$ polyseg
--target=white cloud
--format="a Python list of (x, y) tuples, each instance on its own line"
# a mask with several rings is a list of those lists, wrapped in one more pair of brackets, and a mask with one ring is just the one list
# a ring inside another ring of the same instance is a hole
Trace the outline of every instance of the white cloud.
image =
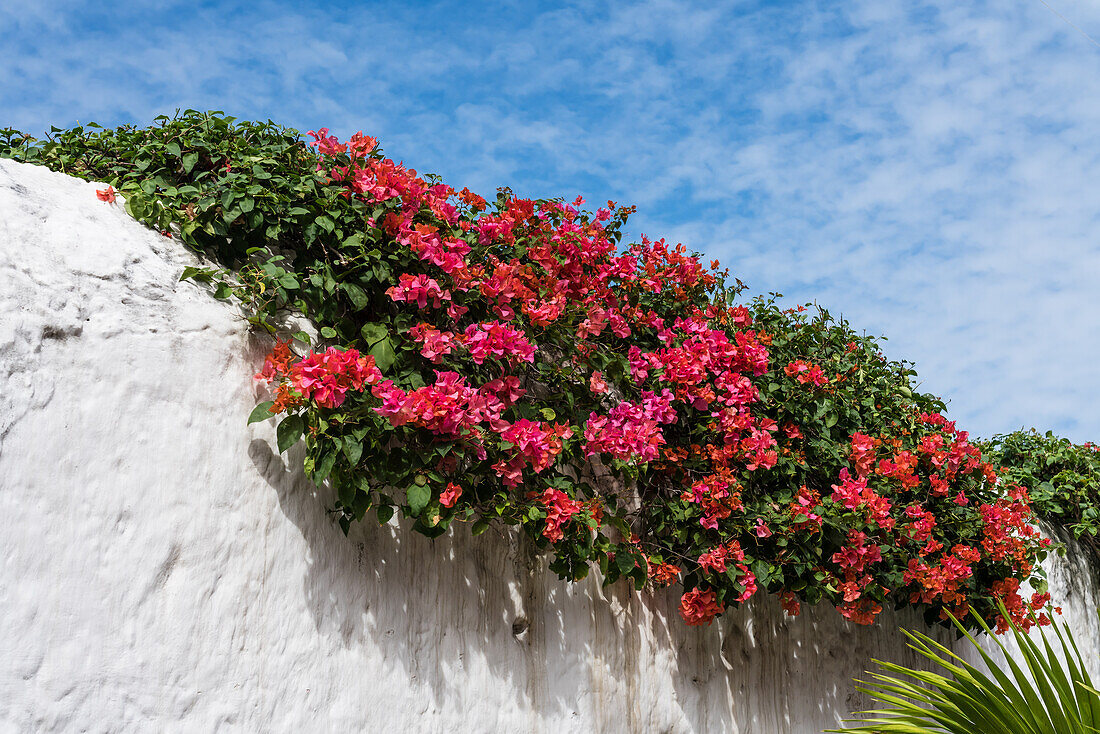
[[(951, 400), (951, 415), (983, 436), (1025, 425), (1056, 428), (1080, 440), (1100, 438), (1100, 289), (1100, 218), (1092, 190), (1100, 173), (1100, 50), (1035, 0), (967, 4), (874, 2), (709, 5), (653, 0), (640, 3), (576, 3), (533, 14), (526, 4), (485, 7), (475, 16), (445, 3), (428, 9), (382, 3), (334, 17), (321, 8), (257, 5), (234, 14), (165, 3), (149, 19), (105, 13), (93, 23), (78, 4), (38, 6), (37, 15), (16, 16), (0, 7), (0, 57), (16, 60), (0, 76), (0, 120), (31, 130), (93, 118), (144, 120), (178, 106), (211, 107), (308, 128), (326, 125), (344, 134), (360, 129), (380, 136), (388, 152), (454, 183), (489, 191), (504, 184), (528, 195), (576, 195), (639, 204), (636, 230), (671, 236), (721, 259), (758, 292), (777, 290), (798, 301), (815, 299), (869, 332), (888, 334), (890, 356), (914, 360), (927, 388)], [(1057, 0), (1051, 5), (1093, 37), (1100, 37), (1100, 7), (1081, 0)]]

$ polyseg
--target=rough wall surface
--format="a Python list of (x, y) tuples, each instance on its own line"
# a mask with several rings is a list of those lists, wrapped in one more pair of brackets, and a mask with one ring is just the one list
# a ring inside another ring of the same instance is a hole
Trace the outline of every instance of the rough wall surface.
[[(674, 596), (560, 583), (521, 545), (509, 538), (452, 533), (433, 542), (391, 526), (364, 525), (346, 539), (324, 511), (330, 500), (275, 453), (273, 421), (245, 427), (258, 390), (250, 379), (268, 345), (252, 335), (232, 307), (177, 279), (192, 258), (176, 242), (149, 231), (94, 195), (96, 186), (45, 169), (0, 161), (0, 558), (0, 731), (76, 731), (757, 732), (818, 732), (863, 703), (850, 682), (877, 658), (913, 663), (895, 624), (920, 625), (914, 617), (885, 615), (872, 629), (850, 625), (828, 608), (811, 609), (792, 621), (765, 599), (702, 630), (681, 625)], [(1091, 611), (1100, 601), (1100, 585), (1081, 554), (1051, 564), (1052, 584), (1100, 676), (1100, 632)]]

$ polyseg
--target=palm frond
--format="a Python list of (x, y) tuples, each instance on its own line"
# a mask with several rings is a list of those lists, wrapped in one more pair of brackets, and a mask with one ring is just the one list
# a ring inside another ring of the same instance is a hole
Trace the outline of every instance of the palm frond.
[[(851, 734), (1055, 734), (1100, 734), (1100, 692), (1092, 681), (1068, 625), (1057, 621), (1052, 623), (1056, 645), (1048, 635), (1036, 635), (1038, 641), (1013, 625), (1011, 631), (1019, 652), (1014, 658), (999, 638), (991, 637), (1006, 657), (1004, 670), (956, 618), (951, 620), (978, 652), (989, 674), (968, 663), (961, 656), (919, 631), (903, 631), (910, 640), (909, 647), (934, 664), (941, 672), (931, 672), (875, 660), (883, 672), (871, 674), (873, 681), (857, 681), (857, 688), (883, 707), (854, 713), (861, 718), (845, 721), (855, 726), (827, 731)], [(978, 623), (988, 635), (991, 629), (977, 616)]]

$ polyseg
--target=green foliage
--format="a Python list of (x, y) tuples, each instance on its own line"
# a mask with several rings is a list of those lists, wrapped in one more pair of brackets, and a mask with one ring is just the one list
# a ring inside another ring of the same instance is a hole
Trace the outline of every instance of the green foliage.
[[(399, 512), (421, 533), (436, 538), (454, 522), (469, 523), (475, 536), (494, 522), (518, 527), (552, 555), (550, 567), (564, 579), (579, 579), (598, 567), (606, 582), (655, 583), (654, 568), (674, 567), (685, 588), (713, 591), (715, 605), (732, 606), (756, 589), (785, 594), (785, 603), (830, 601), (859, 621), (869, 621), (883, 604), (919, 606), (931, 623), (943, 623), (949, 603), (904, 579), (911, 560), (940, 558), (903, 514), (910, 506), (935, 516), (931, 537), (945, 549), (983, 547), (985, 527), (978, 508), (1010, 502), (977, 463), (950, 475), (951, 494), (933, 494), (928, 481), (948, 448), (966, 459), (972, 447), (945, 426), (927, 421), (945, 408), (940, 399), (912, 390), (912, 365), (885, 359), (878, 343), (821, 309), (782, 309), (769, 297), (735, 308), (742, 286), (707, 273), (678, 249), (621, 243), (629, 210), (620, 209), (599, 220), (554, 201), (525, 202), (503, 189), (492, 203), (463, 196), (450, 218), (413, 195), (353, 196), (347, 173), (358, 163), (344, 151), (322, 156), (305, 145), (296, 130), (190, 110), (147, 127), (55, 129), (42, 141), (11, 130), (0, 130), (0, 154), (115, 186), (132, 216), (210, 259), (210, 267), (188, 267), (181, 277), (207, 285), (215, 297), (236, 299), (253, 326), (320, 351), (329, 345), (370, 355), (393, 391), (413, 392), (434, 384), (437, 370), (454, 370), (474, 388), (515, 376), (527, 392), (503, 415), (510, 426), (526, 421), (572, 427), (551, 464), (537, 469), (522, 465), (519, 486), (503, 484), (498, 466), (518, 458), (515, 444), (482, 427), (451, 435), (380, 415), (380, 398), (369, 390), (349, 392), (346, 401), (328, 406), (286, 392), (251, 412), (250, 423), (287, 411), (276, 430), (280, 452), (304, 442), (306, 471), (316, 483), (330, 482), (337, 492), (336, 514), (345, 531), (372, 510), (383, 524)], [(708, 382), (664, 381), (671, 363), (654, 366), (649, 381), (633, 380), (628, 349), (665, 357), (691, 339), (686, 328), (666, 338), (647, 318), (670, 326), (695, 317), (730, 343), (745, 336), (744, 352), (766, 344), (766, 369), (737, 368), (724, 377), (750, 376), (754, 397), (743, 405), (751, 424), (725, 432), (717, 427), (715, 398), (682, 396)], [(562, 283), (539, 280), (566, 257), (539, 251), (573, 241), (602, 253), (601, 267), (609, 264), (615, 249), (651, 259), (614, 278), (591, 281), (595, 267), (579, 268), (561, 317), (538, 323), (515, 304), (509, 316), (480, 291), (493, 267), (514, 268), (536, 292), (530, 303), (542, 307)], [(598, 479), (583, 432), (587, 421), (664, 384), (679, 390), (675, 421), (661, 427), (661, 452), (652, 460), (602, 455)], [(539, 346), (532, 363), (448, 353), (435, 364), (425, 358), (412, 332), (423, 320), (447, 330), (502, 318)], [(888, 519), (834, 500), (831, 490), (853, 463), (853, 436), (873, 437), (876, 460), (913, 456), (913, 484), (869, 469), (870, 493), (890, 507)], [(1027, 579), (1043, 550), (1011, 527), (1012, 552), (984, 558), (959, 583), (971, 606), (988, 619), (996, 613), (990, 585), (1007, 578)], [(395, 233), (425, 227), (470, 248), (465, 282), (430, 265)], [(387, 295), (403, 274), (440, 278), (451, 305), (469, 312), (463, 317), (401, 303)], [(717, 478), (730, 480), (721, 525), (707, 526), (690, 488)], [(372, 147), (365, 157), (378, 177), (420, 192), (440, 185), (434, 177), (417, 178)], [(579, 329), (611, 302), (632, 320), (628, 338), (606, 329), (578, 338)], [(523, 216), (509, 237), (478, 236), (482, 219), (504, 219), (528, 204), (540, 214)], [(703, 553), (736, 547), (744, 556), (720, 574), (699, 565)], [(836, 554), (855, 548), (882, 556), (857, 574), (838, 566)], [(283, 327), (289, 314), (305, 316), (317, 327), (319, 342)], [(541, 492), (564, 498), (563, 538), (554, 538), (551, 516), (557, 511)], [(767, 437), (751, 467), (740, 437)], [(789, 367), (805, 361), (821, 371), (821, 381), (808, 382)], [(590, 387), (597, 372), (613, 387), (609, 394)], [(596, 301), (586, 300), (593, 282), (609, 290)], [(1024, 505), (1004, 509), (1016, 522), (1026, 519)], [(941, 440), (940, 448), (920, 454), (923, 439)], [(462, 490), (460, 499), (443, 501), (453, 482)], [(852, 584), (859, 585), (860, 608), (851, 605)]]
[(250, 414), (246, 423), (250, 424), (264, 420), (272, 417), (270, 410), (273, 404), (273, 401), (264, 401), (257, 405)]
[(1056, 525), (1066, 528), (1076, 538), (1084, 542), (1100, 554), (1100, 449), (1093, 443), (1077, 444), (1048, 432), (1040, 434), (1033, 429), (996, 436), (982, 444), (987, 461), (995, 467), (1000, 467), (1003, 480), (1029, 488), (1032, 503), (1038, 514)]
[(300, 132), (270, 123), (240, 121), (215, 112), (201, 113), (190, 110), (174, 117), (157, 117), (155, 126), (105, 129), (93, 124), (66, 130), (55, 129), (41, 142), (12, 129), (0, 130), (0, 156), (37, 164), (89, 180), (110, 183), (125, 198), (127, 211), (150, 228), (168, 233), (221, 266), (204, 269), (188, 268), (183, 277), (210, 283), (217, 297), (237, 296), (255, 325), (273, 332), (276, 315), (288, 309), (329, 327), (334, 339), (344, 344), (360, 343), (358, 318), (376, 311), (384, 298), (376, 284), (408, 259), (394, 252), (384, 254), (364, 235), (363, 220), (371, 214), (362, 202), (345, 197), (317, 171), (317, 156), (302, 142)]
[(992, 638), (1005, 654), (1008, 671), (1002, 671), (1000, 666), (956, 620), (960, 633), (964, 633), (991, 672), (987, 675), (923, 633), (905, 631), (914, 649), (944, 672), (928, 672), (875, 660), (885, 672), (873, 675), (876, 681), (859, 688), (885, 707), (863, 713), (858, 727), (832, 731), (890, 734), (1094, 734), (1100, 731), (1100, 698), (1068, 625), (1055, 621), (1052, 626), (1059, 644), (1052, 646), (1045, 637), (1038, 642), (1013, 625), (1012, 634), (1022, 654), (1022, 666), (997, 638)]

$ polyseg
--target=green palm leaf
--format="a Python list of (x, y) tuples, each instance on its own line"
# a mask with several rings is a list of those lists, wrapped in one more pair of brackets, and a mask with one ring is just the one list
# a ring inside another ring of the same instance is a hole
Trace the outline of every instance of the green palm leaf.
[[(999, 639), (992, 638), (1005, 654), (1006, 670), (1002, 669), (958, 620), (951, 619), (979, 653), (990, 673), (986, 674), (922, 632), (905, 631), (911, 648), (941, 669), (939, 674), (875, 660), (884, 672), (871, 674), (873, 681), (857, 681), (857, 688), (883, 707), (855, 713), (861, 718), (849, 720), (850, 728), (827, 731), (851, 734), (1050, 734), (1100, 734), (1100, 692), (1091, 680), (1068, 625), (1056, 621), (1052, 624), (1057, 643), (1041, 635), (1038, 642), (1014, 625), (1011, 630), (1021, 654), (1014, 659)], [(983, 620), (976, 618), (986, 633), (991, 632)]]

